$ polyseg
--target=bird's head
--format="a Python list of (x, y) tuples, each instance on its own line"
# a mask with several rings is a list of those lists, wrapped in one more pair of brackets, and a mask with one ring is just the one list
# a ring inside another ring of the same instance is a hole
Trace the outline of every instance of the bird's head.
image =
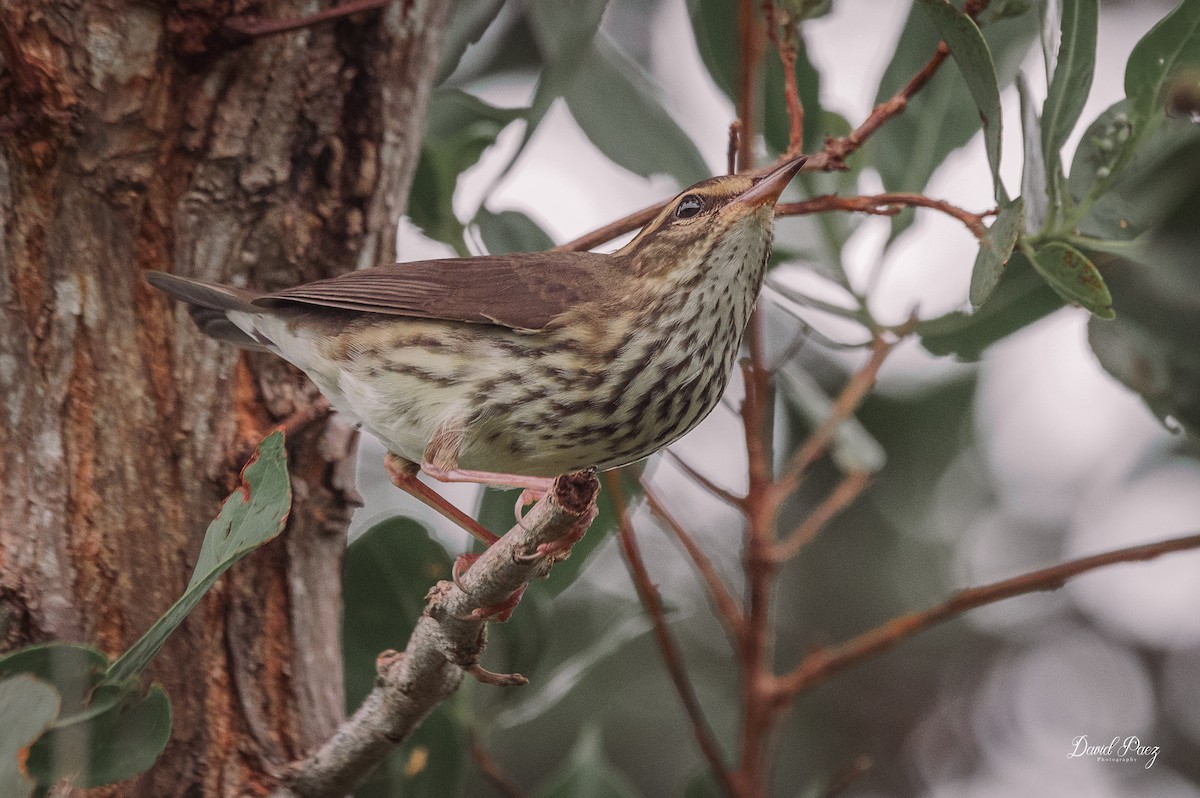
[(753, 261), (756, 267), (760, 264), (770, 244), (775, 204), (784, 189), (806, 161), (802, 156), (788, 160), (761, 176), (735, 175), (719, 176), (701, 182), (681, 192), (631, 241), (615, 254), (630, 257), (639, 275), (664, 277), (684, 271), (737, 268), (745, 261)]

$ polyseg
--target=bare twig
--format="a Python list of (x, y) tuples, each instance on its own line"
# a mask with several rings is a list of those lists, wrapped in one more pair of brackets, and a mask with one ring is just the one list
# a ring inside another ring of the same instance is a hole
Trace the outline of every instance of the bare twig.
[(976, 214), (943, 200), (931, 198), (921, 194), (902, 192), (882, 193), (884, 194), (847, 197), (832, 195), (822, 195), (798, 202), (777, 204), (775, 212), (777, 216), (793, 216), (830, 211), (845, 211), (888, 216), (898, 214), (903, 207), (923, 207), (937, 210), (959, 220), (978, 238), (982, 238), (987, 231), (982, 220), (998, 212), (994, 209)]
[[(461, 587), (449, 581), (438, 582), (427, 595), (425, 610), (413, 630), (404, 653), (385, 652), (377, 659), (378, 679), (359, 709), (313, 755), (290, 766), (275, 794), (278, 798), (321, 798), (346, 795), (385, 758), (393, 746), (404, 741), (435, 706), (456, 692), (466, 672), (488, 674), (477, 665), (486, 642), (485, 623), (479, 616), (500, 605), (535, 578), (546, 575), (554, 557), (538, 557), (540, 547), (563, 541), (593, 519), (599, 486), (593, 471), (560, 476), (549, 493), (526, 514), (521, 522), (480, 556), (460, 578)], [(513, 684), (524, 679), (513, 675), (502, 683)]]
[[(804, 110), (799, 96), (795, 71), (797, 57), (796, 26), (788, 14), (777, 9), (774, 0), (763, 0), (763, 11), (770, 39), (777, 49), (783, 67), (785, 86), (785, 100), (790, 120), (789, 139), (786, 156), (791, 157), (801, 153), (803, 146), (803, 132)], [(785, 34), (780, 38), (780, 27)]]
[(659, 594), (650, 577), (640, 553), (629, 517), (628, 509), (617, 472), (610, 471), (604, 475), (606, 487), (616, 509), (619, 527), (619, 543), (639, 597), (653, 623), (658, 644), (668, 672), (691, 723), (695, 738), (715, 777), (728, 794), (733, 792), (733, 784), (719, 748), (690, 681), (680, 652), (669, 631)]
[(301, 17), (276, 20), (263, 19), (249, 15), (231, 17), (225, 20), (224, 27), (234, 33), (250, 37), (259, 37), (273, 35), (312, 26), (319, 23), (348, 16), (359, 12), (378, 9), (387, 5), (392, 0), (349, 0), (346, 3)]
[(737, 112), (742, 125), (738, 158), (738, 168), (742, 171), (751, 170), (754, 165), (753, 141), (754, 137), (754, 101), (757, 84), (757, 71), (762, 54), (762, 28), (756, 14), (754, 0), (739, 0), (738, 9), (739, 58)]
[(668, 200), (660, 202), (624, 217), (566, 243), (554, 247), (553, 251), (584, 251), (609, 241), (619, 236), (645, 225), (655, 218), (658, 214), (665, 207)]
[(832, 411), (827, 419), (813, 431), (794, 454), (787, 469), (775, 484), (776, 496), (781, 499), (794, 491), (806, 469), (821, 456), (832, 439), (839, 425), (848, 418), (861, 403), (872, 386), (883, 363), (901, 338), (889, 342), (877, 334), (872, 345), (872, 352), (868, 360), (852, 377), (834, 402)]
[(835, 647), (816, 651), (807, 656), (796, 669), (779, 679), (777, 688), (782, 698), (792, 696), (856, 664), (890, 649), (912, 636), (973, 609), (1013, 597), (1035, 592), (1056, 590), (1072, 578), (1084, 573), (1115, 564), (1150, 560), (1168, 553), (1200, 548), (1200, 533), (1154, 542), (1081, 558), (983, 586), (960, 591), (944, 602), (924, 611), (901, 616)]
[(736, 174), (738, 165), (737, 157), (740, 146), (742, 127), (740, 120), (735, 120), (729, 125), (729, 138), (727, 152), (727, 173), (731, 175)]
[(694, 481), (715, 497), (736, 508), (745, 511), (746, 497), (739, 496), (722, 487), (698, 471), (685, 460), (676, 452), (669, 448), (661, 451), (667, 456)]
[(782, 562), (795, 556), (839, 513), (847, 507), (866, 488), (870, 475), (867, 471), (856, 471), (850, 472), (828, 496), (810, 512), (805, 519), (790, 536), (776, 545), (773, 551), (777, 560)]
[(717, 614), (736, 641), (742, 633), (744, 622), (741, 611), (729, 590), (718, 574), (711, 561), (669, 509), (654, 487), (643, 478), (641, 483), (645, 493), (647, 504), (655, 515), (659, 517), (686, 552), (704, 581)]
[(486, 750), (476, 734), (472, 733), (470, 737), (470, 748), (472, 759), (483, 777), (489, 784), (506, 798), (524, 798), (523, 793), (499, 767)]

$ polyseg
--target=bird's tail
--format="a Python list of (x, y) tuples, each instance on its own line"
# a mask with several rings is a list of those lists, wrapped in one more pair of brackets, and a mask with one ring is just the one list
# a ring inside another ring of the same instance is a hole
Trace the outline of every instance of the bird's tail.
[(144, 275), (147, 282), (159, 290), (187, 304), (189, 312), (199, 329), (210, 337), (248, 349), (266, 351), (267, 347), (233, 323), (227, 316), (230, 311), (260, 315), (265, 309), (251, 304), (260, 294), (251, 290), (199, 281), (162, 272), (150, 271)]

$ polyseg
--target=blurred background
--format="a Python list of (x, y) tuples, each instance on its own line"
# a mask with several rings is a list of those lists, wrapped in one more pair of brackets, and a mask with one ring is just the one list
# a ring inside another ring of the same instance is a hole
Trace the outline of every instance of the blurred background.
[[(1104, 370), (1088, 344), (1088, 312), (1064, 307), (990, 346), (976, 363), (935, 356), (910, 339), (892, 356), (858, 417), (869, 454), (887, 459), (866, 493), (781, 572), (775, 596), (778, 670), (786, 670), (815, 646), (836, 643), (901, 613), (936, 604), (957, 588), (983, 584), (1079, 556), (1200, 530), (1200, 464), (1197, 447)], [(800, 699), (776, 742), (775, 795), (818, 795), (870, 763), (842, 792), (852, 796), (1200, 796), (1200, 552), (1083, 575), (1057, 592), (1031, 595), (975, 611), (833, 679)], [(488, 668), (524, 672), (533, 684), (507, 692), (469, 684), (363, 793), (494, 795), (464, 754), (471, 733), (515, 784), (532, 796), (558, 794), (581, 772), (612, 795), (710, 795), (705, 769), (610, 532), (601, 522), (589, 534), (589, 551), (529, 593), (509, 624), (493, 626)], [(655, 152), (654, 131), (636, 118), (616, 118), (597, 83), (589, 121), (587, 96), (554, 101), (530, 138), (522, 122), (503, 126), (446, 200), (460, 221), (517, 210), (559, 244), (673, 194), (693, 169), (722, 173), (733, 106), (702, 60), (685, 0), (611, 0), (601, 32), (643, 72), (648, 91), (693, 143), (701, 164), (682, 155), (670, 170), (630, 169), (605, 154), (614, 147)], [(347, 632), (365, 652), (404, 643), (394, 602), (417, 608), (429, 578), (469, 544), (466, 535), (412, 504), (386, 481), (379, 443), (363, 436), (358, 481), (366, 502), (356, 515), (354, 537), (382, 524), (396, 543), (355, 543), (347, 563)], [(923, 210), (897, 236), (888, 217), (835, 218), (845, 244), (833, 255), (881, 321), (901, 323), (915, 307), (926, 318), (964, 307), (977, 241), (956, 219)], [(823, 118), (809, 115), (810, 136), (836, 132), (837, 116), (855, 126), (871, 111), (909, 13), (907, 2), (834, 0), (829, 13), (803, 23), (804, 51), (818, 73)], [(738, 681), (732, 651), (685, 556), (643, 508), (634, 510), (635, 528), (709, 719), (731, 758), (737, 753)], [(833, 396), (864, 354), (826, 342), (860, 344), (863, 329), (767, 294), (772, 352), (788, 350), (804, 320), (814, 329), (783, 370), (777, 410), (778, 450), (786, 454), (811, 425), (800, 397), (816, 387)], [(542, 61), (522, 3), (508, 3), (444, 81), (501, 109), (528, 106), (533, 98)], [(736, 592), (740, 591), (743, 519), (660, 454), (644, 467)], [(1095, 77), (1079, 126), (1064, 150), (1067, 164), (1088, 123), (1124, 95), (1123, 75), (1130, 50), (1174, 2), (1102, 2)], [(735, 383), (725, 404), (672, 450), (695, 468), (737, 493), (745, 489), (745, 458)], [(814, 252), (817, 216), (778, 221), (776, 282), (834, 302), (847, 296)], [(977, 212), (994, 206), (982, 135), (977, 133), (932, 168), (925, 193)], [(869, 147), (842, 193), (876, 193), (885, 189), (875, 158), (920, 161), (944, 133), (927, 107), (898, 147)], [(1093, 745), (1133, 736), (1161, 751), (1152, 765), (1068, 757), (1081, 734)], [(1002, 92), (1005, 123), (1002, 175), (1014, 196), (1021, 186), (1021, 132), (1017, 93), (1011, 82)], [(511, 521), (511, 496), (452, 485), (443, 492), (501, 529)], [(455, 248), (432, 237), (428, 218), (402, 221), (399, 260), (453, 255)], [(838, 480), (837, 464), (824, 462), (785, 512), (780, 531), (791, 529)], [(1047, 92), (1041, 47), (1029, 36), (999, 72), (1024, 71), (1038, 103)], [(377, 566), (381, 556), (403, 560), (417, 587), (398, 585)], [(481, 253), (498, 233), (468, 225), (463, 243)], [(350, 667), (351, 702), (368, 677)], [(955, 66), (947, 63), (936, 80), (962, 83)], [(392, 608), (363, 609), (383, 594)]]

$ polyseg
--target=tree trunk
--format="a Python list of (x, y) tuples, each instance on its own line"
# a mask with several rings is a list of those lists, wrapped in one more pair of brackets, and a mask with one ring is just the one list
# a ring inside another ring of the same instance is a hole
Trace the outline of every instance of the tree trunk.
[[(140, 275), (148, 268), (272, 289), (392, 259), (396, 220), (407, 196), (448, 4), (437, 0), (396, 0), (386, 7), (272, 36), (234, 38), (222, 26), (230, 14), (249, 10), (269, 20), (301, 17), (319, 6), (299, 0), (184, 0), (174, 3), (6, 0), (0, 7), (0, 524), (0, 647), (50, 639), (83, 640), (115, 655), (126, 647), (184, 590), (206, 525), (232, 487), (249, 448), (281, 420), (308, 407), (317, 394), (299, 373), (270, 356), (245, 354), (201, 337), (181, 310), (146, 286)], [(352, 489), (354, 435), (320, 422), (289, 438), (295, 504), (283, 538), (234, 567), (165, 648), (150, 671), (167, 689), (175, 710), (172, 741), (152, 771), (116, 790), (122, 795), (232, 795), (250, 792), (331, 732), (344, 710), (339, 645), (341, 557)]]

